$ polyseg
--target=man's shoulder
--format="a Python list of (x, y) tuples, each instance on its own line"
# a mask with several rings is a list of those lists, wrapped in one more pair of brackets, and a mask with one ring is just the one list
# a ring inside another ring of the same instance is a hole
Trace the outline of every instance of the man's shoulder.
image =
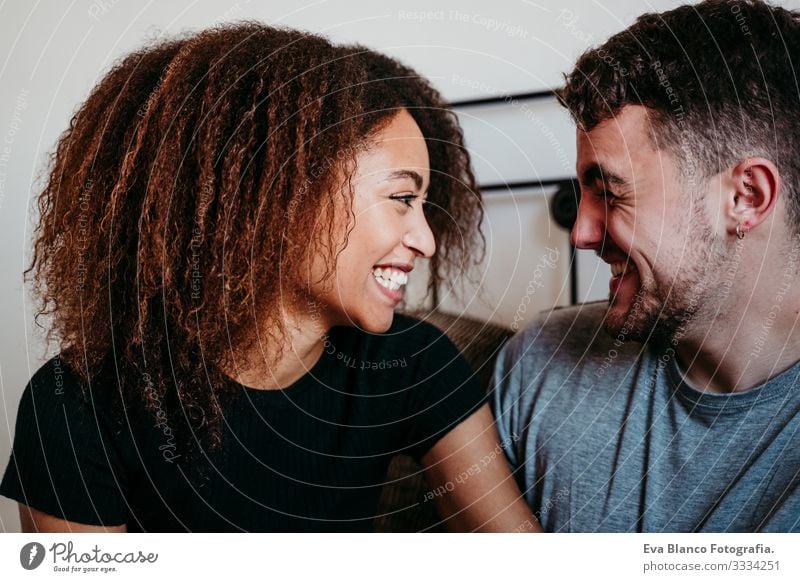
[(534, 321), (520, 331), (512, 338), (511, 343), (518, 347), (523, 347), (528, 351), (552, 350), (557, 347), (559, 351), (571, 351), (577, 349), (584, 355), (588, 350), (592, 351), (605, 348), (614, 342), (605, 329), (604, 324), (608, 304), (605, 300), (565, 307), (557, 307), (541, 312)]
[(629, 372), (631, 365), (650, 351), (643, 344), (631, 341), (623, 342), (609, 335), (604, 325), (608, 302), (604, 301), (552, 309), (542, 312), (535, 321), (519, 332), (510, 340), (506, 354), (507, 362), (519, 362), (519, 372), (527, 379), (534, 378), (556, 380), (558, 385), (568, 379), (570, 383), (593, 384), (597, 381), (620, 378)]
[(546, 328), (553, 331), (561, 330), (584, 333), (588, 331), (594, 332), (598, 330), (602, 331), (602, 327), (608, 307), (608, 301), (596, 301), (569, 306), (559, 306), (540, 312), (534, 321), (523, 329), (521, 333), (526, 335), (538, 328)]

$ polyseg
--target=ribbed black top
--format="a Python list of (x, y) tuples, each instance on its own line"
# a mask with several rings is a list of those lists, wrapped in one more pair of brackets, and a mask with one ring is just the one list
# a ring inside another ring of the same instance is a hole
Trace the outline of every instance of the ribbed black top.
[(238, 396), (225, 406), (221, 449), (201, 460), (200, 477), (189, 475), (172, 456), (179, 454), (167, 428), (142, 410), (127, 410), (125, 423), (116, 422), (105, 397), (111, 387), (93, 381), (91, 403), (81, 398), (77, 378), (55, 358), (43, 366), (34, 376), (23, 394), (18, 414), (13, 452), (0, 489), (1, 494), (50, 514), (80, 523), (114, 525), (126, 523), (130, 531), (370, 531), (389, 462), (396, 453), (407, 452), (418, 458), (484, 401), (483, 391), (451, 342), (433, 326), (399, 315), (387, 334), (370, 335), (349, 327), (334, 329), (321, 359), (303, 378), (284, 390), (259, 390), (237, 385)]

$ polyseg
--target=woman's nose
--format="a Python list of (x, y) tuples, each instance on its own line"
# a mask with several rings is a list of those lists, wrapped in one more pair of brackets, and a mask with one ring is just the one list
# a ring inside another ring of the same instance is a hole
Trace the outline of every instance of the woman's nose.
[(435, 238), (421, 209), (415, 215), (414, 221), (410, 228), (406, 233), (403, 239), (403, 244), (422, 257), (429, 258), (434, 255), (436, 248)]

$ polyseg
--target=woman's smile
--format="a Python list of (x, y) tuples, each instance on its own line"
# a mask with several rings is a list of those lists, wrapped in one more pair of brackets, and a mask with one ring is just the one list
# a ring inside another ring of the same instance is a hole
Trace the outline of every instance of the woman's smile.
[(378, 285), (379, 290), (394, 303), (400, 302), (404, 295), (404, 289), (409, 280), (408, 273), (414, 268), (411, 266), (396, 266), (389, 265), (385, 266), (377, 266), (373, 269), (372, 274), (374, 279)]

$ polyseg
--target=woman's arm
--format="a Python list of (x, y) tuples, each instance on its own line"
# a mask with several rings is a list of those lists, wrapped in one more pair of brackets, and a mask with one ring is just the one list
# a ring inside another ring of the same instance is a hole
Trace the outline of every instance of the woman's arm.
[(19, 503), (19, 508), (20, 522), (23, 533), (80, 533), (84, 532), (91, 533), (123, 533), (127, 532), (127, 526), (124, 524), (116, 526), (98, 526), (75, 522), (68, 521), (42, 512), (26, 505)]
[(541, 527), (522, 496), (509, 469), (499, 441), (490, 409), (487, 403), (438, 441), (422, 458), (426, 479), (430, 489), (428, 494), (435, 499), (439, 513), (449, 531), (514, 532), (542, 532)]

